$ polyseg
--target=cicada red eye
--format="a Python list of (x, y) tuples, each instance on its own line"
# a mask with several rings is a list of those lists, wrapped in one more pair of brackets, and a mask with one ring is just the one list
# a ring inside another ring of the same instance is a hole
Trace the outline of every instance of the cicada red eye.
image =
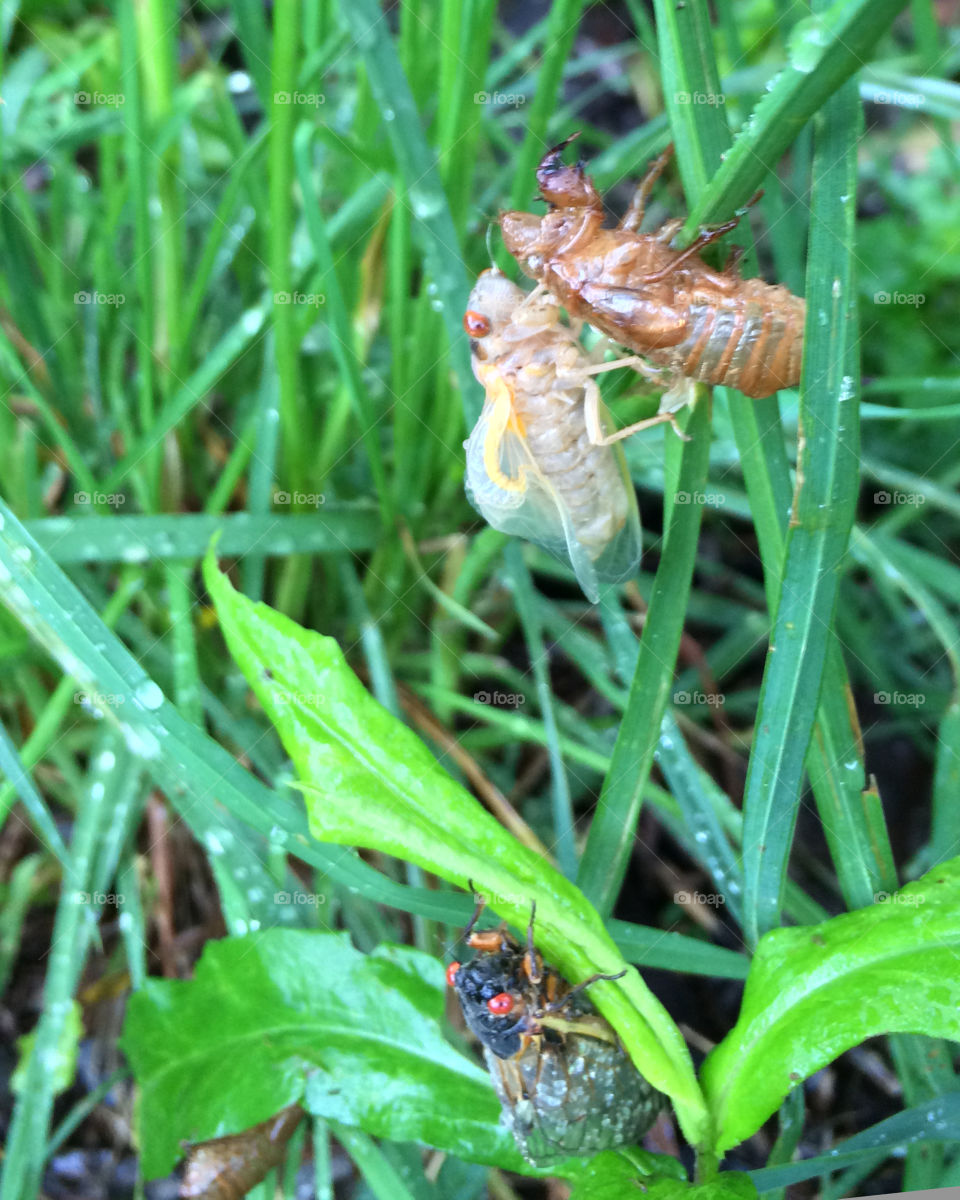
[(515, 1003), (514, 998), (511, 994), (503, 992), (491, 997), (487, 1002), (487, 1009), (494, 1015), (505, 1015), (510, 1013), (514, 1007)]
[(464, 315), (463, 322), (463, 326), (468, 335), (474, 338), (481, 338), (489, 334), (491, 327), (489, 319), (484, 315), (473, 310), (467, 310)]
[(446, 979), (448, 986), (453, 987), (455, 986), (455, 978), (460, 968), (461, 964), (458, 962), (451, 962), (446, 969)]

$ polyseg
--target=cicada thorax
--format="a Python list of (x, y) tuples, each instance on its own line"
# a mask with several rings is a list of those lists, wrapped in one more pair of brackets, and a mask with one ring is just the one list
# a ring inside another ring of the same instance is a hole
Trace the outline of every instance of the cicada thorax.
[(592, 402), (600, 424), (606, 419), (591, 372), (597, 368), (579, 343), (576, 331), (561, 321), (559, 306), (550, 296), (528, 295), (497, 271), (483, 272), (473, 290), (463, 324), (471, 338), (473, 370), (487, 393), (484, 409), (466, 444), (466, 492), (478, 511), (498, 530), (527, 538), (571, 562), (587, 596), (598, 599), (598, 580), (619, 581), (634, 573), (640, 557), (640, 528), (635, 495), (621, 448), (597, 443), (591, 438), (586, 409)]
[(536, 1165), (546, 1165), (562, 1158), (635, 1144), (653, 1124), (665, 1100), (637, 1071), (613, 1030), (582, 992), (572, 992), (570, 985), (530, 948), (523, 948), (502, 930), (472, 935), (469, 943), (480, 952), (471, 962), (449, 967), (448, 979), (458, 995), (467, 1025), (479, 1040), (503, 1109), (503, 1123), (510, 1129), (523, 1156)]
[(542, 196), (554, 207), (545, 217), (513, 211), (500, 214), (504, 242), (527, 274), (546, 286), (570, 312), (656, 364), (691, 379), (735, 387), (757, 399), (799, 382), (805, 303), (782, 286), (756, 279), (742, 280), (734, 267), (718, 272), (705, 263), (697, 251), (737, 225), (739, 218), (704, 233), (688, 249), (676, 250), (669, 245), (680, 224), (673, 220), (654, 233), (639, 233), (646, 197), (668, 158), (662, 154), (638, 187), (637, 197), (616, 229), (603, 229), (603, 202), (581, 167), (566, 167), (559, 160), (560, 146), (546, 154), (537, 175)]

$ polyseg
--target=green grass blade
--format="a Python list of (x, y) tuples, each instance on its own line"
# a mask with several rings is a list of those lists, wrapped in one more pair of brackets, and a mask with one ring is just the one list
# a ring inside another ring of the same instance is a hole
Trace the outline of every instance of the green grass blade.
[(855, 513), (859, 448), (857, 331), (854, 234), (859, 101), (853, 83), (828, 102), (817, 130), (808, 274), (809, 288), (800, 404), (801, 440), (792, 524), (787, 536), (781, 591), (759, 703), (755, 738), (745, 787), (744, 810), (745, 931), (751, 944), (779, 922), (780, 902), (803, 780), (803, 766), (811, 736), (826, 662), (839, 574)]
[[(671, 694), (674, 670), (692, 577), (703, 506), (698, 504), (672, 505), (663, 550), (644, 627), (630, 695), (581, 862), (577, 883), (605, 917), (611, 913), (624, 877), (635, 834), (643, 790), (649, 776), (663, 718)], [(704, 490), (710, 445), (709, 402), (702, 396), (690, 412), (686, 431), (692, 439), (684, 445), (677, 490), (693, 495)]]
[(905, 5), (905, 0), (836, 0), (829, 8), (796, 24), (789, 37), (788, 61), (771, 88), (762, 98), (707, 188), (697, 198), (683, 231), (690, 238), (700, 225), (728, 218), (751, 197), (803, 127), (825, 103), (869, 58), (871, 51)]

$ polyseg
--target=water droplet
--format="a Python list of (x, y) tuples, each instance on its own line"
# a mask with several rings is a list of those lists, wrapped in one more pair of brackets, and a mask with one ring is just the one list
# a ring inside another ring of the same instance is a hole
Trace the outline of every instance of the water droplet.
[(259, 331), (264, 321), (264, 314), (262, 310), (254, 308), (246, 311), (241, 318), (241, 326), (243, 331), (249, 335), (254, 335)]
[(138, 685), (134, 694), (135, 701), (143, 707), (149, 710), (155, 710), (160, 708), (164, 701), (163, 693), (157, 684), (152, 680), (147, 679)]
[(395, 120), (396, 115), (394, 110), (390, 108), (386, 108), (381, 111), (381, 115), (384, 121), (389, 122)]
[(787, 50), (790, 63), (795, 70), (804, 74), (811, 72), (818, 64), (829, 41), (827, 29), (819, 16), (814, 16), (799, 22), (794, 28), (788, 40)]

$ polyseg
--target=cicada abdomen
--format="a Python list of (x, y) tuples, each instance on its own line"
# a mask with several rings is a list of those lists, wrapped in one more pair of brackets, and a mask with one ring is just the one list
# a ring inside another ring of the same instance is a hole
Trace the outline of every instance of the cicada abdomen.
[(467, 942), (479, 951), (472, 962), (448, 966), (447, 980), (456, 990), (467, 1025), (480, 1041), (504, 1112), (502, 1118), (525, 1158), (536, 1166), (548, 1165), (564, 1157), (585, 1155), (638, 1143), (665, 1106), (665, 1098), (638, 1072), (613, 1031), (580, 989), (572, 987), (532, 949), (532, 921), (529, 947), (525, 950), (503, 930), (473, 934)]
[(641, 534), (636, 497), (621, 448), (604, 442), (609, 425), (593, 375), (598, 371), (570, 327), (561, 323), (558, 304), (539, 290), (529, 296), (499, 272), (493, 270), (482, 273), (472, 292), (464, 323), (471, 340), (473, 370), (487, 394), (481, 417), (466, 443), (466, 490), (471, 502), (494, 528), (530, 540), (571, 563), (584, 592), (593, 603), (599, 600), (599, 581), (617, 582), (632, 576), (640, 562)]
[(603, 200), (581, 166), (565, 166), (560, 154), (569, 139), (545, 154), (536, 173), (540, 192), (552, 209), (543, 217), (517, 211), (501, 213), (500, 223), (505, 243), (525, 273), (547, 287), (573, 317), (581, 318), (651, 362), (690, 379), (733, 387), (756, 399), (799, 382), (806, 303), (781, 285), (771, 285), (760, 279), (742, 280), (733, 261), (721, 272), (706, 265), (698, 251), (737, 225), (740, 217), (703, 232), (687, 249), (675, 250), (669, 245), (683, 222), (673, 219), (653, 233), (639, 233), (647, 196), (669, 158), (669, 149), (656, 160), (639, 186), (632, 204), (616, 228), (604, 228)]

